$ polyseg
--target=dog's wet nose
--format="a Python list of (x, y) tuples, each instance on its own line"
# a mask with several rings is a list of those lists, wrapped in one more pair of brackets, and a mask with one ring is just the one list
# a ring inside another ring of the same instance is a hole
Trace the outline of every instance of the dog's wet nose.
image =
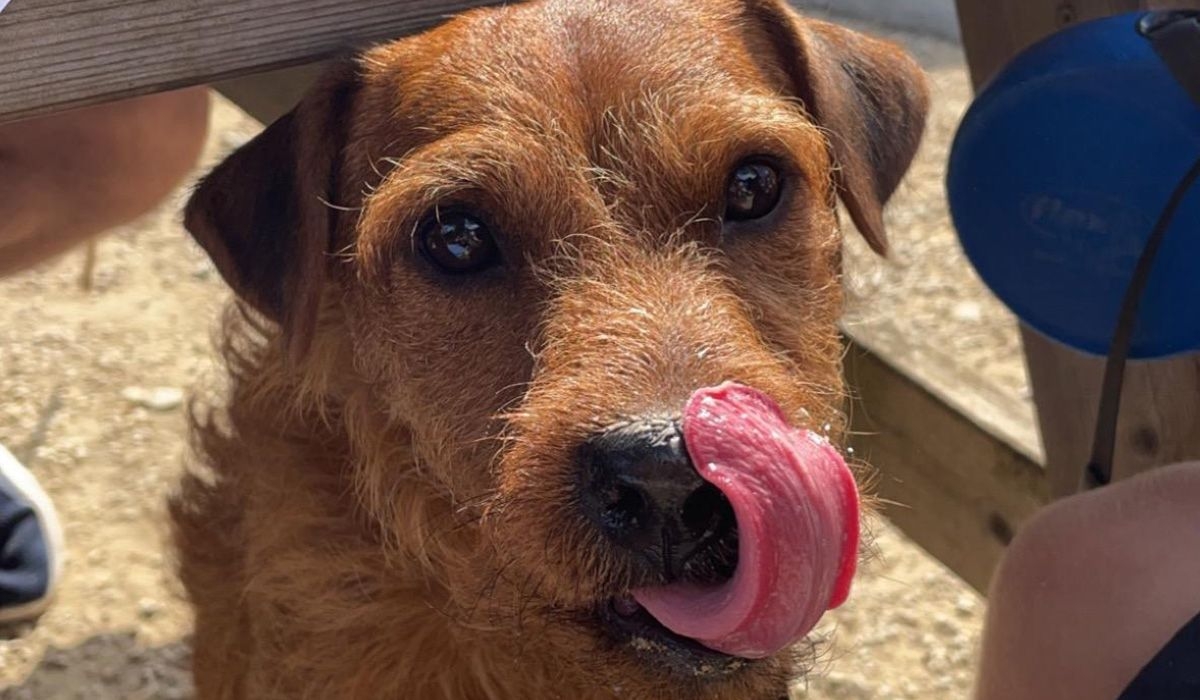
[(666, 580), (678, 578), (697, 554), (727, 535), (735, 527), (732, 508), (719, 490), (700, 476), (689, 458), (678, 421), (666, 419), (647, 419), (619, 425), (602, 432), (586, 442), (581, 452), (581, 500), (586, 517), (615, 543), (632, 551)]

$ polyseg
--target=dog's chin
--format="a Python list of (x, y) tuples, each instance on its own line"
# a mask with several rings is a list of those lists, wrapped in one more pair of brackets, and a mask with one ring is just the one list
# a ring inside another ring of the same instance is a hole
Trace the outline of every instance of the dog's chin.
[(634, 657), (650, 671), (703, 682), (724, 680), (759, 663), (758, 661), (728, 655), (709, 648), (692, 639), (674, 633), (661, 624), (647, 611), (627, 596), (618, 596), (598, 602), (594, 614), (594, 619), (600, 633), (616, 650)]

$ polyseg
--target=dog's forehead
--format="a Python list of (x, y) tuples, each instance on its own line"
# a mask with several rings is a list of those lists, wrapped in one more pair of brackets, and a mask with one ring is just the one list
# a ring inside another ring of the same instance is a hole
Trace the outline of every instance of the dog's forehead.
[[(602, 222), (619, 222), (624, 229), (657, 230), (698, 215), (718, 197), (727, 170), (741, 157), (765, 152), (814, 172), (823, 171), (825, 142), (806, 114), (787, 98), (787, 76), (766, 34), (737, 0), (695, 2), (615, 0), (550, 0), (470, 12), (431, 32), (377, 49), (364, 57), (365, 88), (354, 127), (358, 168), (366, 178), (380, 178), (372, 200), (393, 219), (457, 197), (511, 217), (514, 231), (535, 220), (548, 246), (561, 231), (592, 230)], [(396, 225), (363, 225), (385, 237)]]
[(673, 0), (547, 0), (470, 12), (426, 34), (396, 43), (368, 55), (367, 66), (398, 109), (395, 113), (411, 126), (430, 132), (450, 132), (469, 124), (487, 123), (497, 117), (553, 122), (558, 129), (589, 128), (584, 122), (666, 95), (699, 101), (723, 92), (777, 92), (780, 74), (770, 75), (769, 49), (748, 26), (741, 3), (732, 1), (681, 2)]

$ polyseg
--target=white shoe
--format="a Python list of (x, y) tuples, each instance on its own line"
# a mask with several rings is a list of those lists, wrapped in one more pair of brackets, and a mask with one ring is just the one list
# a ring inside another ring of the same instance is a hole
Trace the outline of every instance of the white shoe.
[(52, 600), (61, 571), (64, 548), (62, 528), (53, 504), (36, 479), (4, 446), (0, 443), (0, 624), (10, 624), (34, 619), (43, 613)]

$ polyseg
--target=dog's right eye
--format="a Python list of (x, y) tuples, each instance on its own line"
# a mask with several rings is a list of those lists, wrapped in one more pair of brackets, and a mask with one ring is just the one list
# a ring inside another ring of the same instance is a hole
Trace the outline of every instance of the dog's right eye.
[(774, 166), (762, 159), (749, 159), (738, 164), (731, 173), (727, 185), (724, 218), (729, 221), (747, 221), (761, 218), (772, 212), (780, 199), (781, 191), (781, 176)]
[(428, 260), (444, 272), (460, 274), (480, 271), (497, 262), (499, 257), (498, 247), (487, 225), (478, 217), (466, 210), (435, 211), (420, 224), (417, 233), (420, 249)]

